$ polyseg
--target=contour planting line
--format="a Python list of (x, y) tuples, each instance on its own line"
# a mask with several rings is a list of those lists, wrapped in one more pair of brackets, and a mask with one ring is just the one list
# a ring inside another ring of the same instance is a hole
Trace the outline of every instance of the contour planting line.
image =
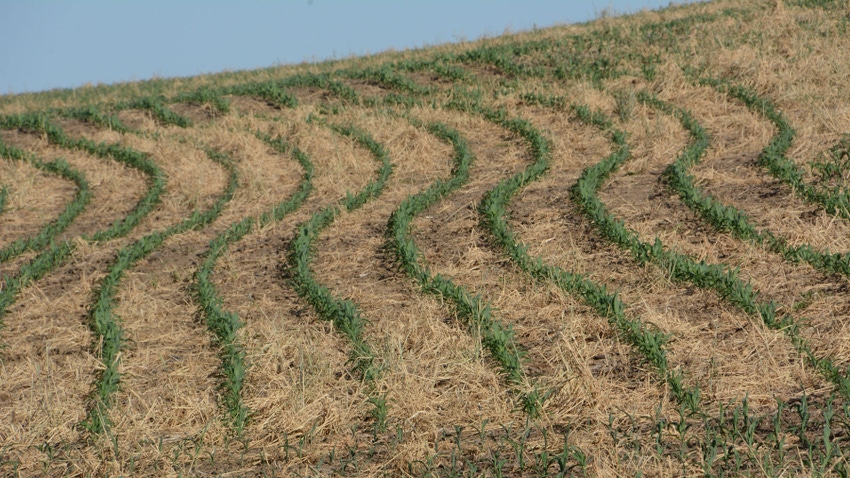
[(482, 217), (482, 226), (490, 231), (497, 245), (524, 271), (536, 279), (545, 282), (552, 282), (569, 294), (577, 296), (615, 327), (619, 334), (636, 349), (640, 357), (654, 368), (659, 375), (668, 385), (676, 400), (695, 412), (699, 409), (700, 392), (698, 387), (687, 388), (684, 384), (684, 378), (681, 371), (669, 368), (665, 346), (669, 336), (658, 330), (651, 330), (638, 318), (629, 318), (626, 313), (626, 307), (617, 294), (608, 293), (605, 286), (596, 283), (579, 274), (545, 263), (542, 257), (532, 257), (510, 227), (506, 208), (512, 198), (521, 188), (541, 177), (548, 170), (551, 144), (529, 121), (519, 118), (508, 119), (504, 110), (490, 110), (478, 108), (480, 113), (492, 122), (500, 125), (520, 136), (528, 143), (534, 162), (525, 169), (512, 177), (503, 180), (486, 194), (479, 207)]
[[(456, 314), (471, 329), (481, 334), (482, 342), (499, 365), (508, 383), (514, 386), (526, 385), (527, 379), (522, 367), (524, 353), (514, 342), (512, 328), (494, 317), (491, 304), (477, 295), (472, 295), (449, 279), (438, 275), (432, 277), (428, 271), (427, 278), (413, 271), (418, 268), (426, 272), (414, 257), (420, 254), (415, 244), (411, 239), (411, 249), (402, 242), (390, 243), (390, 248), (396, 251), (396, 256), (409, 276), (418, 282), (425, 292), (432, 293), (451, 300), (455, 307)], [(416, 127), (422, 127), (439, 138), (452, 144), (456, 151), (456, 169), (450, 182), (458, 181), (458, 173), (464, 178), (444, 194), (449, 193), (464, 183), (468, 177), (468, 169), (473, 157), (469, 152), (465, 143), (457, 132), (441, 124), (423, 125), (419, 122), (407, 116), (408, 121)], [(420, 86), (408, 78), (400, 75), (386, 73), (363, 75), (389, 89), (402, 90), (401, 94), (389, 103), (406, 105), (417, 102), (409, 94), (421, 95), (435, 90)], [(526, 386), (529, 392), (520, 392), (523, 411), (536, 418), (543, 401), (551, 392), (541, 392), (535, 388)], [(407, 254), (413, 254), (413, 262), (404, 262)], [(346, 73), (353, 77), (362, 77), (355, 73)], [(393, 235), (388, 228), (388, 235)], [(404, 218), (409, 222), (412, 218)]]
[[(761, 302), (750, 284), (740, 279), (736, 271), (723, 264), (707, 264), (703, 261), (697, 262), (687, 255), (666, 249), (658, 237), (653, 243), (642, 242), (634, 231), (626, 228), (623, 222), (610, 213), (596, 194), (605, 179), (621, 165), (630, 156), (625, 134), (615, 129), (610, 121), (601, 112), (593, 113), (585, 106), (572, 106), (578, 119), (610, 133), (612, 140), (619, 149), (598, 163), (585, 169), (572, 191), (574, 200), (582, 211), (590, 218), (602, 235), (622, 248), (630, 250), (636, 262), (641, 265), (651, 262), (669, 273), (671, 279), (690, 283), (699, 288), (714, 290), (722, 298), (749, 315), (759, 317), (769, 329), (783, 331), (797, 351), (845, 396), (850, 396), (850, 380), (829, 358), (819, 358), (814, 355), (807, 341), (799, 333), (799, 322), (788, 315), (777, 317), (777, 305), (773, 302)], [(701, 156), (708, 145), (708, 141), (694, 141), (680, 154)]]
[[(102, 157), (109, 157), (127, 164), (140, 170), (149, 177), (149, 188), (145, 196), (139, 200), (136, 206), (124, 219), (116, 221), (109, 227), (90, 236), (81, 236), (86, 241), (105, 241), (125, 235), (137, 225), (140, 220), (148, 214), (158, 202), (166, 181), (165, 176), (161, 169), (143, 153), (115, 144), (94, 143), (85, 139), (73, 140), (68, 139), (59, 127), (43, 119), (29, 122), (29, 126), (46, 133), (48, 140), (60, 146), (81, 149)], [(31, 261), (23, 265), (15, 276), (6, 278), (5, 285), (0, 292), (0, 327), (2, 327), (2, 319), (8, 309), (17, 299), (19, 292), (31, 283), (36, 281), (68, 259), (76, 247), (74, 242), (65, 241), (51, 244)]]
[(125, 271), (133, 267), (141, 260), (158, 248), (167, 239), (173, 235), (204, 227), (217, 218), (226, 204), (231, 200), (238, 185), (238, 175), (234, 163), (226, 154), (213, 150), (207, 150), (207, 156), (213, 161), (225, 168), (229, 175), (228, 185), (212, 206), (203, 212), (196, 210), (187, 218), (179, 223), (149, 234), (119, 250), (116, 258), (109, 266), (107, 275), (101, 280), (95, 291), (95, 299), (89, 310), (89, 325), (93, 334), (92, 347), (101, 363), (101, 369), (93, 384), (92, 403), (84, 420), (81, 424), (89, 433), (98, 434), (108, 431), (111, 425), (107, 414), (113, 402), (113, 396), (120, 386), (120, 355), (124, 342), (124, 331), (120, 319), (114, 313), (117, 292)]
[(307, 155), (297, 148), (289, 145), (280, 137), (273, 139), (268, 135), (257, 132), (256, 136), (264, 141), (280, 153), (289, 154), (304, 168), (303, 180), (293, 196), (284, 200), (272, 209), (264, 213), (258, 218), (250, 216), (232, 224), (229, 228), (214, 238), (209, 245), (209, 250), (195, 275), (194, 287), (201, 314), (208, 328), (215, 338), (219, 350), (221, 380), (219, 385), (222, 392), (221, 402), (229, 416), (230, 422), (236, 434), (240, 436), (252, 412), (242, 402), (242, 388), (247, 368), (244, 347), (238, 339), (238, 331), (244, 324), (235, 312), (223, 309), (223, 302), (211, 278), (219, 257), (225, 253), (230, 245), (238, 241), (256, 229), (281, 220), (288, 214), (299, 208), (309, 195), (312, 189), (313, 165)]
[[(664, 172), (664, 179), (688, 207), (698, 213), (718, 231), (729, 231), (737, 238), (759, 244), (766, 244), (772, 252), (781, 254), (787, 259), (793, 261), (803, 261), (824, 272), (848, 275), (850, 255), (816, 251), (809, 244), (797, 247), (788, 245), (786, 241), (777, 237), (770, 231), (761, 231), (751, 224), (745, 214), (732, 206), (724, 204), (695, 186), (694, 178), (687, 172), (693, 165), (698, 164), (710, 141), (707, 133), (691, 116), (687, 110), (675, 107), (641, 91), (637, 96), (639, 101), (677, 118), (692, 137), (694, 146), (684, 150)], [(846, 393), (848, 371), (842, 372), (830, 358), (815, 358), (807, 340), (800, 336), (800, 321), (788, 316), (780, 321), (783, 325), (769, 325), (776, 320), (768, 315), (767, 325), (774, 329), (782, 328), (800, 353), (828, 379)], [(771, 145), (781, 136), (781, 132), (771, 141)]]
[[(52, 243), (54, 239), (70, 225), (73, 221), (86, 207), (91, 198), (91, 193), (84, 174), (73, 168), (62, 158), (47, 162), (41, 161), (34, 155), (17, 148), (8, 145), (0, 139), (0, 156), (15, 161), (27, 162), (36, 168), (58, 176), (72, 182), (76, 185), (74, 197), (57, 217), (45, 225), (38, 233), (31, 237), (19, 239), (0, 249), (0, 263), (8, 261), (27, 251), (40, 251)], [(0, 118), (0, 129), (7, 130), (40, 131), (47, 120), (42, 114), (7, 116)]]
[(310, 304), (320, 319), (331, 322), (336, 330), (351, 342), (350, 360), (353, 364), (353, 369), (370, 389), (370, 401), (374, 406), (373, 415), (376, 420), (376, 430), (385, 428), (386, 399), (377, 393), (375, 382), (381, 372), (372, 348), (363, 335), (363, 329), (367, 321), (356, 304), (350, 300), (337, 297), (330, 290), (315, 279), (311, 264), (313, 257), (315, 241), (323, 230), (331, 224), (344, 211), (352, 211), (380, 195), (393, 169), (386, 150), (365, 132), (352, 126), (342, 126), (327, 124), (336, 133), (349, 137), (366, 148), (380, 163), (376, 178), (371, 180), (356, 194), (349, 193), (336, 205), (332, 205), (314, 214), (306, 221), (298, 226), (290, 246), (290, 250), (284, 272), (299, 296)]
[[(795, 133), (782, 114), (768, 101), (758, 96), (749, 89), (739, 86), (730, 86), (726, 82), (709, 78), (698, 80), (702, 84), (708, 85), (741, 101), (751, 110), (757, 112), (772, 122), (777, 127), (777, 132), (759, 155), (758, 164), (766, 169), (773, 177), (789, 186), (799, 198), (808, 203), (818, 205), (828, 213), (850, 221), (850, 194), (837, 188), (830, 190), (822, 189), (803, 181), (803, 172), (796, 164), (785, 156), (791, 145)], [(731, 231), (740, 238), (768, 245), (771, 251), (782, 254), (786, 259), (797, 262), (802, 261), (821, 271), (850, 277), (850, 253), (835, 253), (828, 250), (819, 250), (807, 244), (796, 246), (789, 245), (785, 238), (775, 236), (771, 231), (760, 231), (750, 224), (743, 213), (736, 213), (734, 208), (714, 200), (717, 205), (703, 214), (711, 215), (708, 220), (714, 224), (718, 215), (739, 215), (742, 219), (732, 222), (717, 222), (717, 225)], [(685, 180), (677, 175), (670, 178)]]
[[(411, 278), (418, 283), (424, 292), (450, 300), (458, 317), (469, 329), (480, 333), (482, 342), (492, 357), (498, 364), (507, 383), (513, 386), (526, 385), (527, 379), (522, 367), (524, 354), (514, 342), (512, 328), (502, 323), (495, 315), (490, 303), (480, 296), (471, 294), (448, 278), (431, 272), (421, 259), (422, 254), (411, 234), (411, 223), (415, 217), (465, 184), (469, 178), (469, 170), (474, 158), (462, 136), (455, 130), (441, 123), (422, 124), (416, 120), (408, 118), (414, 126), (423, 127), (434, 136), (451, 144), (454, 150), (454, 166), (449, 180), (437, 180), (422, 192), (407, 197), (391, 215), (387, 226), (388, 246), (395, 256), (400, 268)], [(521, 405), (524, 412), (534, 419), (538, 416), (542, 402), (549, 394), (527, 386), (529, 392), (519, 392)]]

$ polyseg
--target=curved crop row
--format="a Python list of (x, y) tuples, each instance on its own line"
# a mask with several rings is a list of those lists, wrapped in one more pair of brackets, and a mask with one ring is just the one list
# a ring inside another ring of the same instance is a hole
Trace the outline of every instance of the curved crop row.
[[(95, 143), (89, 140), (68, 138), (60, 128), (42, 117), (27, 122), (27, 128), (44, 133), (52, 144), (71, 149), (80, 149), (100, 157), (115, 159), (139, 170), (148, 176), (149, 187), (147, 193), (138, 202), (132, 211), (122, 219), (117, 221), (107, 228), (96, 232), (89, 237), (84, 236), (84, 240), (95, 241), (105, 241), (124, 236), (132, 230), (156, 205), (165, 186), (165, 176), (161, 169), (143, 153), (115, 144)], [(9, 307), (15, 302), (20, 291), (31, 283), (36, 281), (68, 259), (75, 248), (74, 242), (53, 243), (28, 263), (23, 265), (15, 276), (6, 278), (5, 285), (0, 292), (0, 324)]]
[(88, 105), (84, 107), (72, 108), (58, 111), (57, 114), (62, 117), (74, 119), (112, 130), (124, 134), (132, 132), (122, 121), (113, 115), (104, 115), (99, 108), (93, 105)]
[[(772, 176), (790, 186), (801, 199), (818, 205), (830, 214), (837, 214), (843, 218), (850, 220), (850, 195), (837, 187), (830, 191), (825, 190), (803, 181), (803, 171), (785, 156), (793, 141), (794, 131), (784, 118), (769, 101), (761, 98), (751, 91), (742, 87), (730, 87), (720, 80), (706, 79), (700, 81), (741, 100), (749, 108), (765, 116), (777, 127), (777, 132), (759, 156), (759, 165), (766, 168)], [(850, 253), (837, 253), (826, 250), (818, 250), (809, 245), (791, 246), (784, 238), (778, 237), (769, 231), (760, 231), (750, 224), (745, 215), (730, 206), (721, 204), (714, 199), (706, 196), (702, 202), (713, 202), (710, 208), (695, 206), (713, 225), (732, 232), (739, 238), (765, 244), (774, 252), (781, 254), (787, 259), (794, 261), (802, 261), (823, 272), (834, 273), (850, 277)], [(671, 178), (683, 183), (689, 179), (677, 171)]]
[(84, 237), (86, 240), (98, 242), (111, 240), (126, 235), (158, 204), (165, 187), (165, 176), (161, 169), (145, 154), (119, 144), (98, 143), (85, 138), (69, 138), (59, 127), (48, 123), (40, 130), (45, 134), (51, 144), (70, 150), (79, 150), (101, 158), (114, 160), (140, 171), (148, 177), (148, 189), (146, 193), (137, 203), (129, 214), (117, 221), (109, 228)]
[[(28, 162), (38, 169), (57, 175), (76, 184), (75, 196), (58, 217), (49, 223), (33, 237), (19, 239), (0, 249), (0, 262), (5, 262), (27, 251), (39, 251), (49, 245), (59, 234), (65, 230), (86, 207), (91, 198), (91, 193), (87, 182), (83, 173), (72, 168), (66, 161), (61, 158), (50, 162), (43, 162), (34, 156), (14, 147), (7, 145), (0, 139), (0, 156), (13, 160)], [(18, 115), (3, 117), (0, 121), (0, 129), (7, 130), (15, 129), (26, 131), (34, 130), (38, 132), (40, 126), (46, 124), (46, 119), (40, 115)]]
[[(490, 304), (478, 295), (472, 295), (448, 278), (432, 273), (421, 261), (421, 252), (410, 234), (410, 224), (417, 215), (456, 190), (468, 181), (470, 167), (474, 157), (458, 132), (440, 123), (431, 123), (424, 126), (430, 133), (452, 145), (455, 151), (452, 175), (449, 180), (438, 180), (421, 193), (407, 197), (392, 214), (388, 222), (389, 248), (394, 254), (402, 270), (419, 284), (423, 291), (449, 299), (453, 304), (457, 315), (471, 329), (479, 331), (484, 345), (499, 365), (508, 383), (515, 386), (523, 384), (526, 379), (522, 366), (524, 354), (514, 342), (512, 328), (495, 317)], [(544, 398), (537, 389), (521, 395), (522, 408), (530, 417), (537, 417)], [(410, 119), (414, 125), (423, 126), (417, 121)]]
[[(523, 186), (544, 174), (548, 167), (549, 142), (526, 121), (519, 119), (507, 119), (504, 110), (487, 110), (472, 102), (455, 102), (453, 107), (462, 111), (470, 111), (523, 137), (530, 145), (535, 162), (523, 171), (511, 178), (504, 180), (486, 195), (480, 206), (483, 227), (490, 231), (498, 245), (505, 250), (514, 262), (527, 273), (539, 280), (552, 281), (568, 293), (577, 294), (590, 306), (614, 325), (620, 333), (638, 352), (667, 382), (676, 399), (694, 411), (698, 410), (699, 388), (686, 388), (681, 371), (669, 369), (664, 345), (669, 337), (658, 331), (651, 331), (638, 319), (629, 319), (625, 313), (625, 306), (617, 295), (608, 293), (604, 286), (595, 283), (580, 275), (543, 263), (542, 259), (529, 257), (525, 246), (520, 243), (508, 226), (505, 208), (512, 196)], [(522, 99), (551, 108), (564, 109), (567, 101), (560, 97), (526, 94)], [(489, 55), (476, 56), (467, 60), (488, 62), (502, 68), (509, 68), (517, 74), (530, 74), (520, 67), (513, 68), (511, 60), (494, 57), (492, 51)], [(460, 68), (466, 79), (472, 78), (464, 69)]]
[(192, 123), (189, 119), (176, 113), (167, 106), (167, 100), (161, 96), (149, 96), (138, 98), (116, 108), (119, 109), (136, 109), (149, 111), (160, 125), (164, 126), (171, 125), (179, 126), (183, 128), (190, 127)]
[(96, 288), (95, 299), (89, 311), (90, 325), (93, 335), (93, 349), (99, 350), (98, 357), (103, 367), (100, 371), (93, 385), (93, 402), (82, 425), (91, 433), (103, 433), (110, 425), (107, 413), (112, 403), (113, 395), (118, 389), (120, 381), (120, 360), (119, 353), (124, 343), (124, 332), (119, 319), (114, 313), (115, 299), (124, 272), (155, 250), (170, 236), (206, 226), (218, 216), (225, 205), (231, 200), (238, 185), (238, 177), (235, 165), (229, 157), (219, 152), (208, 150), (207, 154), (210, 159), (224, 167), (230, 176), (227, 187), (210, 208), (202, 212), (196, 210), (186, 219), (165, 229), (154, 232), (121, 249), (108, 269), (108, 273)]
[[(640, 264), (653, 261), (672, 271), (674, 278), (688, 281), (702, 288), (711, 288), (748, 314), (759, 316), (769, 328), (784, 331), (799, 352), (846, 396), (850, 396), (850, 379), (830, 359), (816, 357), (805, 339), (800, 336), (798, 323), (791, 317), (776, 318), (776, 304), (757, 301), (751, 285), (743, 283), (734, 271), (724, 270), (724, 266), (696, 263), (689, 257), (670, 251), (665, 251), (659, 239), (653, 244), (643, 243), (618, 220), (611, 215), (590, 189), (598, 189), (605, 178), (629, 156), (623, 132), (611, 131), (612, 140), (622, 149), (595, 166), (586, 170), (573, 191), (578, 203), (609, 239), (632, 252)], [(775, 123), (779, 131), (760, 157), (760, 162), (767, 167), (777, 176), (802, 191), (806, 198), (821, 204), (831, 213), (839, 212), (848, 199), (842, 194), (833, 195), (819, 191), (802, 181), (802, 172), (783, 155), (793, 139), (793, 130), (781, 114), (769, 103), (743, 87), (729, 87), (723, 81), (701, 78), (700, 82), (710, 85), (737, 98)], [(850, 255), (815, 251), (809, 245), (793, 248), (780, 239), (765, 235), (770, 245), (792, 259), (804, 260), (823, 270), (840, 273), (850, 264)], [(701, 203), (700, 210), (712, 216), (712, 223), (737, 228), (745, 236), (758, 233), (750, 226), (743, 214), (710, 198), (693, 194), (686, 202)], [(685, 116), (677, 115), (695, 139), (673, 165), (684, 165), (699, 160), (708, 144), (708, 137), (699, 125), (684, 112)], [(595, 115), (585, 108), (572, 106), (579, 119), (607, 130), (613, 129), (611, 123), (600, 114)], [(520, 68), (507, 59), (500, 58), (496, 66), (510, 74), (523, 74)], [(559, 107), (564, 100), (532, 98), (544, 106)], [(672, 166), (665, 175), (669, 178), (679, 172), (679, 167)], [(640, 95), (641, 101), (652, 103), (652, 98), (645, 94)], [(590, 70), (599, 69), (600, 65), (587, 65)], [(662, 110), (668, 106), (656, 103)], [(494, 59), (486, 59), (493, 65)]]
[[(641, 241), (636, 234), (610, 213), (596, 194), (605, 179), (629, 157), (629, 150), (623, 133), (613, 129), (613, 125), (600, 113), (593, 114), (585, 107), (575, 107), (574, 111), (579, 119), (610, 132), (612, 140), (619, 150), (599, 163), (586, 169), (573, 189), (575, 200), (585, 214), (592, 220), (603, 235), (622, 248), (630, 250), (636, 261), (640, 264), (651, 262), (668, 271), (672, 279), (689, 282), (698, 287), (716, 291), (720, 296), (746, 313), (760, 318), (770, 329), (783, 331), (787, 335), (798, 352), (831, 382), (835, 385), (842, 395), (850, 396), (850, 380), (830, 359), (815, 357), (808, 343), (799, 333), (799, 323), (789, 315), (778, 317), (776, 304), (772, 302), (760, 302), (751, 285), (741, 280), (735, 271), (722, 264), (707, 264), (703, 261), (697, 262), (687, 255), (667, 250), (658, 238), (652, 244)], [(700, 158), (708, 144), (708, 140), (697, 138), (680, 155)], [(688, 123), (693, 127), (696, 123)]]
[[(423, 291), (449, 299), (454, 305), (456, 314), (471, 329), (481, 334), (482, 342), (499, 365), (508, 383), (514, 386), (527, 382), (522, 366), (524, 353), (514, 341), (514, 333), (510, 325), (506, 325), (494, 316), (490, 303), (484, 300), (478, 295), (473, 295), (449, 279), (438, 274), (434, 275), (418, 262), (421, 254), (413, 239), (402, 239), (409, 236), (409, 224), (415, 215), (468, 181), (468, 171), (474, 157), (458, 132), (440, 123), (422, 124), (418, 121), (407, 117), (414, 126), (423, 127), (430, 133), (451, 144), (455, 150), (455, 167), (450, 181), (433, 183), (425, 192), (408, 197), (390, 217), (387, 233), (391, 237), (390, 249), (394, 251), (402, 269), (419, 284)], [(363, 73), (347, 72), (346, 76), (371, 80), (386, 88), (403, 92), (396, 96), (385, 99), (384, 104), (410, 106), (417, 103), (409, 94), (420, 96), (435, 92), (432, 88), (422, 87), (407, 77), (385, 69), (381, 70), (369, 70)], [(536, 389), (521, 393), (522, 408), (530, 417), (536, 417), (549, 392), (541, 392)], [(428, 66), (423, 64), (409, 67), (410, 71)], [(466, 73), (463, 69), (456, 68), (450, 71)], [(456, 104), (455, 109), (463, 109)]]
[[(782, 254), (785, 258), (797, 261), (802, 260), (823, 271), (850, 275), (850, 255), (816, 251), (809, 245), (792, 247), (769, 231), (760, 231), (750, 223), (746, 215), (734, 207), (723, 204), (715, 198), (705, 193), (695, 186), (693, 177), (687, 171), (700, 161), (701, 153), (709, 143), (709, 138), (706, 132), (684, 109), (676, 108), (645, 93), (641, 93), (637, 96), (641, 101), (676, 117), (694, 139), (694, 144), (702, 147), (686, 149), (665, 171), (665, 180), (679, 195), (687, 206), (701, 215), (719, 231), (730, 231), (739, 239), (752, 241), (760, 244), (766, 243), (773, 252)], [(810, 360), (814, 366), (822, 372), (845, 393), (848, 393), (846, 372), (841, 372), (830, 358), (815, 358), (808, 343), (799, 334), (798, 322), (787, 316), (782, 322), (781, 328), (791, 339), (798, 351)]]
[(741, 101), (747, 108), (771, 121), (777, 129), (777, 133), (759, 156), (758, 164), (767, 169), (772, 176), (790, 186), (795, 193), (805, 201), (820, 205), (828, 214), (837, 214), (850, 221), (850, 194), (837, 188), (830, 191), (822, 190), (803, 180), (803, 171), (792, 161), (785, 156), (793, 141), (795, 132), (782, 113), (778, 111), (772, 102), (759, 96), (756, 92), (739, 85), (731, 85), (726, 81), (713, 78), (701, 78), (696, 80), (701, 84), (713, 87), (717, 90)]
[[(352, 211), (380, 195), (393, 169), (385, 149), (365, 132), (350, 126), (327, 125), (339, 134), (349, 137), (369, 150), (380, 164), (376, 178), (371, 180), (356, 194), (347, 193), (338, 205), (332, 205), (312, 215), (310, 219), (298, 226), (296, 234), (291, 245), (288, 263), (288, 274), (297, 293), (311, 305), (321, 319), (331, 322), (337, 330), (349, 340), (352, 347), (350, 358), (354, 369), (370, 387), (374, 387), (374, 382), (380, 374), (380, 367), (375, 362), (375, 354), (363, 335), (363, 329), (366, 321), (356, 304), (351, 301), (334, 296), (330, 290), (315, 279), (311, 265), (315, 242), (322, 230), (331, 225), (338, 215), (344, 211)], [(376, 408), (374, 413), (378, 428), (382, 428), (386, 405), (385, 398), (374, 395), (375, 389), (370, 400)]]
[(509, 225), (506, 207), (513, 196), (524, 186), (542, 176), (549, 167), (550, 142), (534, 128), (530, 122), (520, 119), (507, 119), (503, 110), (495, 111), (481, 109), (480, 113), (492, 121), (523, 137), (527, 142), (535, 160), (533, 164), (513, 177), (504, 180), (486, 194), (480, 205), (483, 226), (490, 231), (496, 242), (521, 269), (538, 280), (552, 282), (568, 293), (577, 295), (602, 316), (607, 318), (625, 340), (631, 344), (668, 384), (677, 401), (687, 405), (693, 412), (699, 408), (699, 388), (686, 388), (681, 371), (669, 369), (664, 345), (668, 338), (663, 332), (649, 330), (640, 320), (627, 317), (624, 305), (617, 295), (608, 293), (604, 285), (597, 284), (581, 275), (544, 263), (542, 258), (529, 256), (525, 245), (520, 242)]
[(257, 132), (257, 136), (281, 153), (289, 153), (305, 169), (303, 180), (295, 194), (258, 218), (250, 216), (234, 223), (210, 242), (208, 253), (196, 273), (194, 286), (202, 317), (220, 349), (222, 402), (230, 418), (231, 423), (237, 434), (241, 434), (250, 415), (250, 410), (242, 403), (242, 387), (247, 367), (244, 348), (238, 341), (237, 332), (244, 325), (236, 313), (223, 309), (222, 301), (214, 284), (210, 279), (218, 259), (230, 245), (240, 240), (255, 229), (283, 219), (286, 215), (300, 207), (309, 195), (312, 189), (313, 166), (310, 160), (302, 151), (285, 143), (282, 138), (273, 139), (266, 135)]

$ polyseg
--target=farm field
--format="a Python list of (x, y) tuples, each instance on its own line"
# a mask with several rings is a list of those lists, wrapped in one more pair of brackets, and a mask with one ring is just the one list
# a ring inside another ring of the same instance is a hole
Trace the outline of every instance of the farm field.
[(850, 471), (850, 28), (850, 4), (845, 0), (720, 0), (450, 45), (314, 64), (0, 97), (0, 476), (847, 476)]

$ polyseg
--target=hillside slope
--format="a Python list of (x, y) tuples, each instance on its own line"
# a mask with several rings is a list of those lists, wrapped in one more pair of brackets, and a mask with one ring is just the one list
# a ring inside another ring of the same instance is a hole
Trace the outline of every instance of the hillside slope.
[(11, 476), (542, 476), (585, 473), (593, 476), (764, 475), (846, 475), (850, 403), (850, 6), (845, 0), (722, 0), (459, 44), (310, 65), (0, 97), (0, 474)]

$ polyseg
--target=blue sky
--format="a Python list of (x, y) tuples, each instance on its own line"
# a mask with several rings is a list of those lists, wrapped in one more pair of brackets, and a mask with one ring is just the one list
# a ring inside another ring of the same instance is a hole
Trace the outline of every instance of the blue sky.
[(88, 83), (110, 83), (255, 68), (379, 52), (392, 48), (397, 50), (501, 34), (507, 29), (517, 31), (594, 19), (605, 9), (620, 13), (667, 6), (670, 0), (592, 0), (588, 1), (552, 0), (396, 0), (348, 0), (257, 0), (246, 2), (203, 0), (0, 0), (0, 94), (75, 87)]

